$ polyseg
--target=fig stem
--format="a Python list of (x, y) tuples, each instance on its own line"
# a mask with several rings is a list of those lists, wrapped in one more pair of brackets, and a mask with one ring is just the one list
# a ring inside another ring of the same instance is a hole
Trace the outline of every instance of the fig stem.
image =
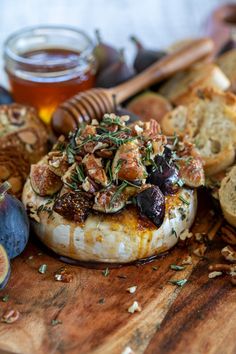
[(101, 44), (101, 36), (100, 31), (101, 30), (97, 29), (96, 28), (95, 33), (98, 44)]
[(2, 201), (3, 200), (6, 193), (11, 187), (11, 184), (7, 181), (4, 182), (4, 183), (0, 185), (0, 201)]
[(133, 41), (139, 50), (142, 49), (143, 49), (143, 47), (140, 41), (139, 41), (134, 35), (130, 37), (130, 40)]

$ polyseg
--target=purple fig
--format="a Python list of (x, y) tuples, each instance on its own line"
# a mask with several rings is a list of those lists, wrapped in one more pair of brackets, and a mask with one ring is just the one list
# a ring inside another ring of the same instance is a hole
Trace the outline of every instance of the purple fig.
[(0, 105), (5, 104), (9, 104), (13, 102), (14, 102), (12, 97), (10, 93), (5, 88), (0, 86)]
[(166, 52), (159, 50), (153, 50), (144, 48), (140, 41), (134, 36), (131, 36), (131, 40), (135, 43), (137, 50), (136, 56), (133, 64), (134, 68), (138, 73), (142, 71), (166, 55)]
[(1, 243), (0, 246), (0, 290), (4, 288), (7, 284), (8, 280), (9, 280), (11, 271), (9, 258), (7, 253), (3, 245)]
[(19, 255), (24, 249), (28, 241), (29, 235), (29, 222), (27, 214), (22, 203), (17, 199), (11, 195), (7, 194), (7, 190), (10, 189), (10, 185), (8, 182), (4, 182), (0, 187), (0, 243), (5, 248), (9, 258), (11, 259)]
[(97, 44), (95, 47), (93, 52), (97, 62), (98, 68), (98, 72), (100, 72), (119, 60), (120, 55), (118, 50), (107, 44), (102, 42), (99, 30), (96, 30)]
[(102, 71), (97, 77), (96, 82), (96, 86), (99, 87), (108, 88), (113, 87), (122, 83), (130, 79), (135, 75), (134, 70), (127, 65), (125, 61), (124, 56), (123, 50), (120, 51), (120, 56), (119, 61), (116, 62), (111, 65)]

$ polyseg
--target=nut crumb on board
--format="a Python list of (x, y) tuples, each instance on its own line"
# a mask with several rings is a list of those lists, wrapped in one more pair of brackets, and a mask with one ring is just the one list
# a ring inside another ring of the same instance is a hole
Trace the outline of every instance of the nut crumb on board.
[(211, 279), (219, 276), (223, 274), (221, 271), (212, 271), (214, 272), (210, 272), (208, 275), (209, 278)]
[(129, 293), (131, 293), (132, 294), (136, 292), (137, 288), (137, 286), (133, 286), (126, 289)]
[(10, 310), (6, 310), (3, 314), (1, 318), (1, 322), (7, 323), (10, 324), (15, 322), (19, 319), (20, 315), (19, 311), (17, 310), (12, 309)]
[(128, 312), (132, 314), (135, 312), (141, 312), (142, 309), (137, 301), (134, 301), (132, 305), (128, 308)]

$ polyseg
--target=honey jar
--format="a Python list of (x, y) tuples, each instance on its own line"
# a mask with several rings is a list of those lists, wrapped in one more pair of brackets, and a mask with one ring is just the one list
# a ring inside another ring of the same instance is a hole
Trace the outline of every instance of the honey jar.
[(69, 27), (47, 26), (24, 29), (11, 35), (4, 44), (4, 51), (5, 69), (7, 73), (13, 97), (16, 102), (34, 106), (38, 111), (41, 118), (47, 123), (49, 123), (52, 115), (58, 104), (71, 97), (81, 91), (87, 90), (93, 87), (95, 79), (96, 65), (93, 53), (93, 44), (89, 37), (81, 31)]

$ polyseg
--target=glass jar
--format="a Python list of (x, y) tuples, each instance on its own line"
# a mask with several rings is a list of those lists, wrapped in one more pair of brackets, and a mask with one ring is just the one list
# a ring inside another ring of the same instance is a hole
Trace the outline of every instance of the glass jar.
[(38, 109), (40, 117), (47, 123), (49, 123), (52, 115), (58, 104), (69, 98), (79, 92), (89, 89), (94, 86), (96, 67), (95, 60), (93, 54), (93, 43), (85, 33), (76, 29), (70, 27), (52, 26), (41, 26), (24, 29), (11, 35), (6, 41), (4, 47), (5, 70), (6, 70), (14, 99), (17, 102), (33, 106)]

